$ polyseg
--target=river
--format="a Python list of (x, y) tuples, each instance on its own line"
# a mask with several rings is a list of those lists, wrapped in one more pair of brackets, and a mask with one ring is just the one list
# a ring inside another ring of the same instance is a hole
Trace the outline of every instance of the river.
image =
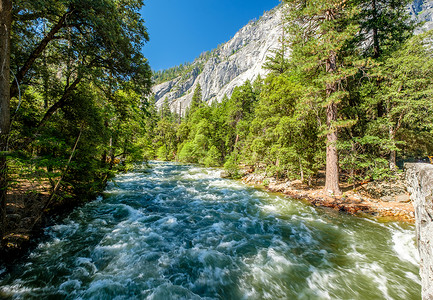
[(151, 162), (151, 168), (137, 166), (135, 171), (118, 176), (108, 186), (104, 196), (75, 210), (61, 223), (44, 229), (46, 237), (22, 263), (10, 270), (0, 269), (0, 299), (277, 299), (421, 299), (418, 259), (414, 241), (415, 231), (412, 225), (396, 223), (382, 223), (323, 209), (314, 208), (298, 200), (292, 200), (281, 195), (268, 193), (228, 179), (221, 179), (217, 170), (173, 163)]

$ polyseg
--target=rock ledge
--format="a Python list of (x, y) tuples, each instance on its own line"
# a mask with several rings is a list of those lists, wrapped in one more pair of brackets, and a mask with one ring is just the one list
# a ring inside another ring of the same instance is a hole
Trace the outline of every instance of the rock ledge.
[(433, 299), (433, 214), (433, 165), (424, 163), (408, 163), (405, 164), (407, 184), (415, 210), (417, 234), (417, 242), (421, 260), (420, 267), (420, 273), (422, 281), (422, 299)]

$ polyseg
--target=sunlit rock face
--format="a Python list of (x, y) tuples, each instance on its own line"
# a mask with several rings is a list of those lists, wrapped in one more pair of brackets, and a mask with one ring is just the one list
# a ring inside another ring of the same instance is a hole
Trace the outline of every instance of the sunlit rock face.
[(409, 7), (410, 12), (412, 16), (416, 21), (421, 22), (425, 22), (420, 28), (416, 30), (416, 34), (427, 30), (433, 29), (433, 1), (417, 0), (415, 0)]
[[(157, 107), (161, 107), (166, 98), (172, 111), (183, 113), (190, 103), (195, 89), (199, 83), (202, 88), (203, 100), (207, 102), (221, 101), (225, 94), (230, 97), (235, 87), (241, 85), (247, 80), (254, 81), (259, 75), (263, 77), (268, 73), (263, 67), (268, 56), (273, 55), (272, 51), (281, 48), (282, 29), (283, 17), (285, 8), (281, 5), (266, 13), (258, 20), (251, 21), (235, 34), (231, 40), (219, 46), (207, 55), (202, 55), (194, 61), (188, 71), (174, 79), (154, 86), (153, 90)], [(408, 8), (413, 19), (420, 21), (425, 21), (421, 28), (416, 30), (417, 33), (433, 28), (433, 1), (415, 0)]]
[(258, 20), (251, 21), (234, 35), (231, 40), (212, 51), (210, 55), (197, 58), (194, 62), (189, 72), (170, 81), (159, 84), (153, 87), (153, 91), (159, 108), (167, 98), (172, 110), (177, 112), (184, 111), (191, 101), (193, 92), (199, 83), (202, 88), (203, 100), (208, 102), (217, 101), (221, 101), (225, 94), (230, 97), (233, 91), (234, 87), (241, 85), (247, 80), (254, 81), (258, 75), (264, 76), (268, 72), (262, 67), (266, 61), (267, 56), (272, 55), (272, 50), (277, 50), (280, 46), (280, 41), (282, 34), (282, 23), (283, 7), (280, 6), (268, 12), (267, 12)]
[(422, 280), (422, 295), (423, 299), (433, 299), (433, 220), (433, 164), (417, 163), (409, 163), (405, 165), (408, 189), (411, 194), (411, 199), (415, 209), (417, 233), (417, 242), (420, 254), (421, 261), (420, 266), (420, 273)]

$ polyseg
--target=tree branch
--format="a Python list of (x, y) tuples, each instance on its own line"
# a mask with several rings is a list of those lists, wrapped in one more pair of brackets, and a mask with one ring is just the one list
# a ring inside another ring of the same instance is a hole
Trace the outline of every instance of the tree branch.
[(82, 79), (82, 76), (78, 76), (75, 80), (70, 86), (66, 88), (64, 93), (62, 97), (54, 104), (49, 108), (42, 119), (38, 124), (36, 127), (38, 129), (44, 126), (47, 120), (59, 109), (65, 106), (66, 102), (66, 101)]
[(45, 124), (50, 117), (58, 110), (62, 108), (67, 104), (67, 100), (77, 86), (79, 84), (83, 77), (82, 76), (78, 76), (75, 80), (70, 86), (66, 88), (64, 93), (62, 97), (48, 109), (41, 121), (36, 125), (36, 129), (33, 135), (30, 137), (24, 140), (24, 142), (20, 144), (17, 148), (17, 150), (19, 150), (23, 148), (27, 145), (34, 141), (39, 131)]
[[(54, 27), (52, 27), (50, 31), (33, 51), (27, 60), (21, 68), (17, 73), (16, 76), (18, 83), (21, 83), (23, 79), (32, 66), (36, 59), (40, 56), (47, 46), (49, 42), (55, 39), (55, 34), (63, 27), (64, 27), (67, 16), (71, 13), (68, 10), (58, 21)], [(10, 97), (12, 98), (17, 96), (18, 90), (17, 85), (12, 85), (10, 89)]]

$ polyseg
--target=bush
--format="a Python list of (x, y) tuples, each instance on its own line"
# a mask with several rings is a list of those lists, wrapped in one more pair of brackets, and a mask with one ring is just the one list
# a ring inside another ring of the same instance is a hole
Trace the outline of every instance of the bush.
[(159, 147), (157, 151), (157, 157), (159, 160), (166, 161), (169, 159), (169, 155), (167, 147), (164, 144), (163, 146)]
[(179, 152), (179, 156), (178, 157), (179, 161), (191, 163), (196, 163), (197, 161), (195, 154), (195, 148), (192, 142), (186, 142), (183, 146)]
[(237, 151), (235, 151), (231, 153), (224, 165), (224, 168), (227, 172), (229, 176), (229, 177), (236, 178), (240, 178), (241, 176), (239, 171), (239, 167), (237, 159), (238, 154)]
[(206, 157), (204, 158), (203, 163), (206, 167), (213, 167), (220, 166), (220, 161), (221, 155), (217, 148), (214, 146), (212, 146), (210, 150), (206, 153)]

